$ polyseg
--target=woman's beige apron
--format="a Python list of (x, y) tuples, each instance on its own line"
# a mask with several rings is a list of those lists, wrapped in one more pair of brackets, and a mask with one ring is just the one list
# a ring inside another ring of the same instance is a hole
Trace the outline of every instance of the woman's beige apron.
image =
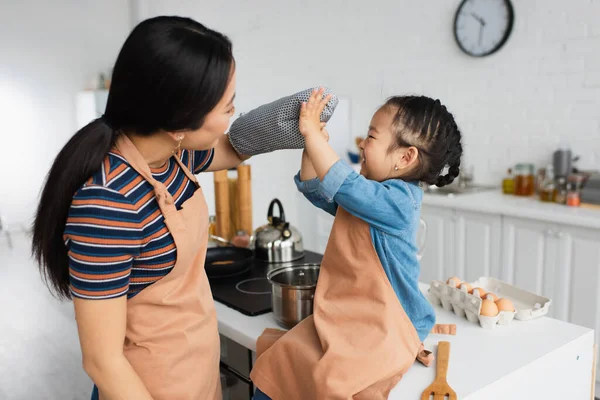
[(417, 332), (399, 301), (385, 273), (372, 243), (369, 224), (338, 207), (336, 217), (322, 263), (314, 301), (314, 313), (280, 338), (259, 356), (251, 374), (254, 384), (274, 400), (336, 400), (359, 399), (370, 400), (387, 399), (389, 393), (407, 371), (423, 348)]
[(117, 149), (133, 168), (154, 187), (155, 195), (166, 224), (174, 240), (178, 252), (174, 268), (164, 277), (143, 290), (127, 302), (127, 321), (124, 354), (147, 388), (154, 400), (213, 400), (222, 398), (219, 368), (220, 347), (215, 307), (204, 267), (208, 237), (208, 214), (206, 201), (195, 177), (183, 164), (178, 157), (174, 157), (187, 177), (198, 187), (192, 197), (183, 203), (181, 210), (177, 211), (172, 197), (165, 186), (153, 178), (149, 166), (126, 135), (119, 135), (116, 144)]

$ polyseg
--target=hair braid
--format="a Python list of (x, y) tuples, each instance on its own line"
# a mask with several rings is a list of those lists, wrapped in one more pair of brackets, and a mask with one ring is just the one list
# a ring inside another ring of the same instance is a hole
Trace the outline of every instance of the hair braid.
[[(396, 96), (388, 99), (384, 106), (392, 109), (395, 113), (392, 125), (395, 132), (396, 139), (394, 147), (416, 147), (419, 151), (418, 166), (407, 176), (402, 178), (408, 180), (417, 180), (440, 187), (452, 183), (459, 174), (462, 154), (461, 133), (455, 121), (454, 117), (438, 99), (434, 99), (424, 96)], [(446, 175), (439, 175), (447, 165), (448, 171)]]

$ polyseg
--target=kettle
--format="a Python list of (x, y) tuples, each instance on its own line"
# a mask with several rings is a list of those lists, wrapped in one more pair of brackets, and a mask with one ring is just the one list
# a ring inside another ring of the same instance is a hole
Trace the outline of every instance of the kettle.
[[(290, 225), (286, 220), (282, 204), (278, 199), (274, 199), (270, 203), (267, 216), (269, 223), (256, 229), (251, 239), (251, 246), (255, 251), (255, 259), (275, 263), (286, 262), (298, 260), (304, 256), (303, 240), (301, 235), (298, 230)], [(273, 216), (275, 204), (278, 208), (279, 216)]]

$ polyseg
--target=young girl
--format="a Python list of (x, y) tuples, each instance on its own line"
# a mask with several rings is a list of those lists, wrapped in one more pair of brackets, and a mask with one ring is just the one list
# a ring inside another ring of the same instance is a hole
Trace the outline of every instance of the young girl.
[[(314, 301), (314, 313), (284, 335), (258, 358), (251, 376), (258, 389), (254, 399), (385, 399), (414, 361), (424, 340), (435, 323), (435, 312), (418, 287), (420, 268), (417, 258), (416, 235), (419, 224), (422, 195), (419, 182), (441, 186), (451, 183), (458, 175), (462, 152), (461, 135), (451, 113), (439, 101), (422, 96), (391, 97), (373, 116), (366, 139), (361, 144), (362, 162), (360, 174), (342, 162), (327, 142), (327, 135), (322, 132), (319, 116), (329, 98), (322, 99), (322, 90), (313, 93), (308, 102), (302, 106), (299, 129), (307, 141), (301, 169), (295, 179), (299, 190), (315, 205), (336, 217), (322, 263)], [(449, 167), (447, 175), (439, 175), (445, 167)]]

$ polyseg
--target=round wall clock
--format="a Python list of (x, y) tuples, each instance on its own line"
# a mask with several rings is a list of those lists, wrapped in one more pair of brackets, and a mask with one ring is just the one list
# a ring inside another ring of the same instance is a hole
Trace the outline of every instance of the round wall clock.
[(514, 12), (510, 0), (463, 0), (458, 9), (454, 21), (454, 36), (460, 48), (466, 53), (475, 57), (483, 57), (494, 53), (500, 49), (507, 41), (511, 33), (514, 20)]

